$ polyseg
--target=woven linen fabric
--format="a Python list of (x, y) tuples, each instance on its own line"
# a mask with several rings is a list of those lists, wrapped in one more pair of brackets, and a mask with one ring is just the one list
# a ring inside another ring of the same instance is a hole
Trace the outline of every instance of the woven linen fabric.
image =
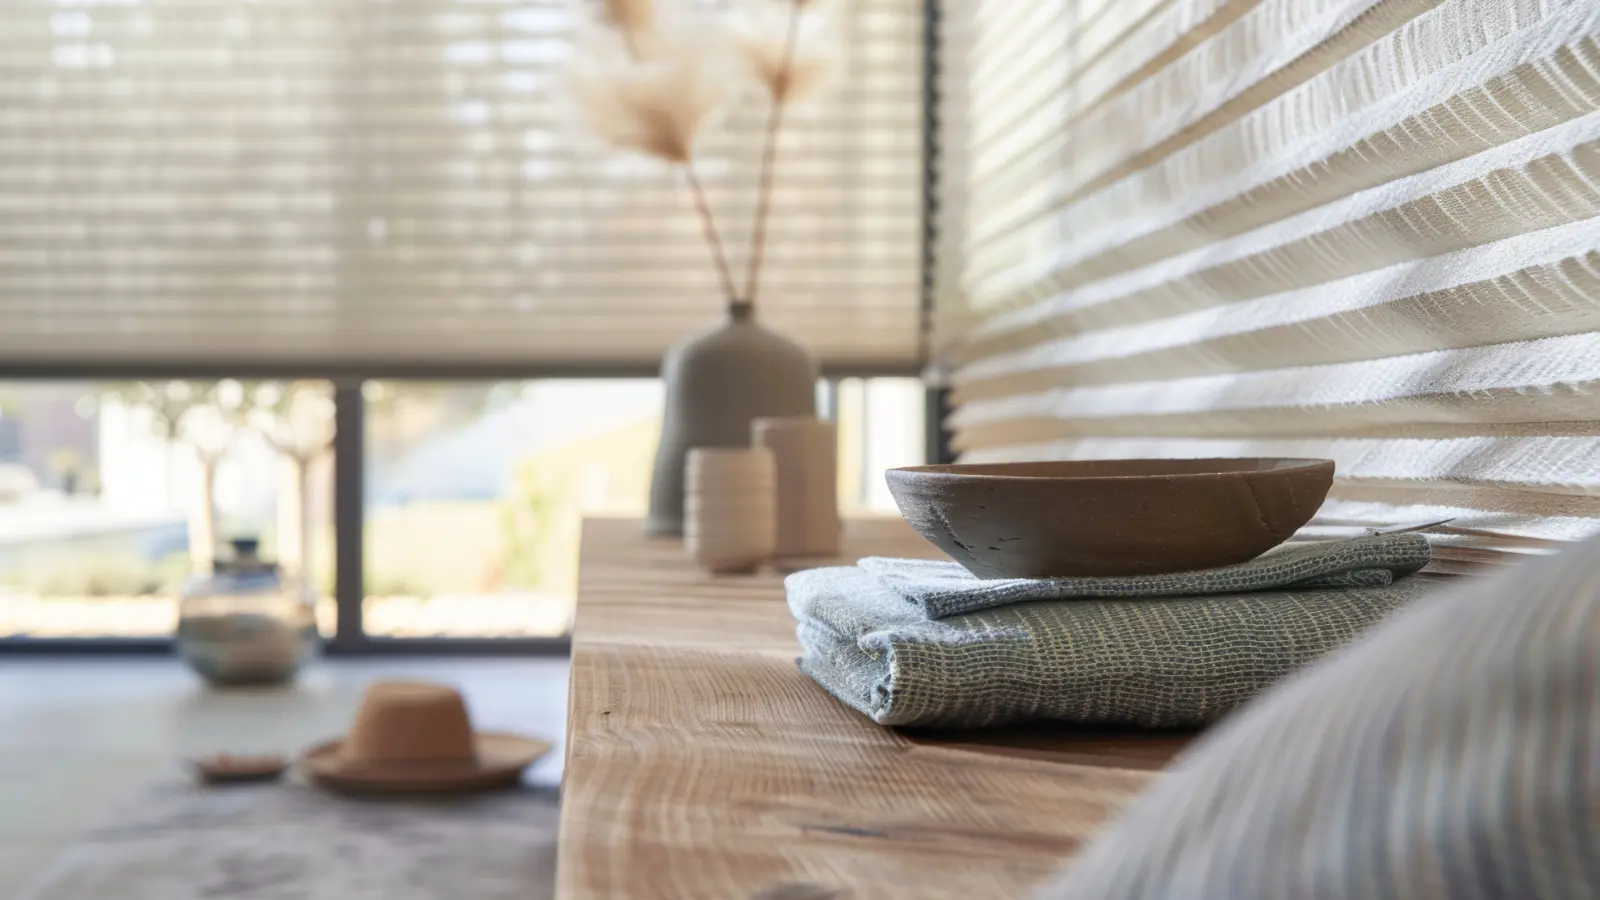
[(1036, 579), (980, 579), (954, 561), (878, 558), (861, 559), (858, 566), (932, 619), (1023, 601), (1091, 598), (1186, 596), (1283, 588), (1382, 586), (1421, 569), (1430, 559), (1429, 541), (1421, 535), (1407, 533), (1280, 546), (1248, 562), (1212, 569), (1157, 575)]
[(933, 620), (860, 567), (833, 567), (796, 572), (785, 581), (789, 605), (799, 624), (800, 668), (835, 696), (882, 725), (974, 728), (1035, 719), (1161, 727), (1191, 726), (1214, 721), (1282, 677), (1352, 639), (1430, 587), (1431, 580), (1408, 577), (1388, 586), (1292, 591), (1269, 591), (1180, 598), (1051, 600), (1011, 604)]
[(1421, 600), (1361, 640), (1275, 687), (1204, 737), (1115, 822), (1094, 838), (1060, 881), (1041, 893), (1050, 900), (1272, 900), (1313, 897), (1328, 900), (1587, 900), (1600, 896), (1600, 541), (1593, 541)]

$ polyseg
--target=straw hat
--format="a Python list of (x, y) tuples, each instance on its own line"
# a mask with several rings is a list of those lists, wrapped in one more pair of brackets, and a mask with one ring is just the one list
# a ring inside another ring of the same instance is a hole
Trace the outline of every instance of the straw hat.
[(509, 734), (473, 732), (461, 693), (449, 686), (431, 683), (388, 681), (373, 684), (367, 691), (348, 737), (314, 746), (301, 757), (302, 768), (317, 784), (338, 790), (360, 792), (461, 792), (517, 784), (524, 769), (551, 749), (547, 742)]

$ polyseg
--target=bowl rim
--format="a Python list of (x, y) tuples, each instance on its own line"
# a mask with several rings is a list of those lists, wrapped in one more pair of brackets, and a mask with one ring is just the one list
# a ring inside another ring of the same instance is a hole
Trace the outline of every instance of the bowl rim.
[[(1195, 479), (1295, 471), (1319, 468), (1335, 469), (1335, 461), (1322, 458), (1280, 457), (1208, 457), (1198, 458), (1172, 457), (1168, 458), (1115, 458), (1095, 459), (1011, 461), (988, 463), (960, 463), (897, 467), (886, 470), (886, 477), (899, 473), (943, 479), (1030, 482), (1054, 481), (1071, 482), (1147, 480), (1152, 479)], [(1067, 474), (1031, 475), (965, 471), (958, 470), (978, 467), (1029, 466), (1054, 463), (1092, 463), (1096, 462), (1149, 463), (1183, 462), (1188, 463), (1235, 463), (1250, 460), (1271, 460), (1287, 464), (1270, 468), (1217, 471), (1154, 473), (1122, 475), (1073, 475)]]

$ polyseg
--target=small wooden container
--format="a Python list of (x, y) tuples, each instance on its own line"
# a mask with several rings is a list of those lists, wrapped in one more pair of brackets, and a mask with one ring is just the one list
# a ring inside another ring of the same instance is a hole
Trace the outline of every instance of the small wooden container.
[(686, 550), (696, 562), (715, 573), (751, 572), (772, 557), (776, 541), (775, 463), (772, 452), (764, 448), (694, 448), (688, 452), (685, 470), (685, 522)]
[(804, 557), (833, 557), (839, 552), (841, 527), (837, 498), (837, 432), (833, 423), (812, 417), (757, 418), (752, 424), (752, 441), (755, 446), (768, 448), (773, 454), (776, 468), (776, 542), (774, 554), (778, 559)]
[(196, 775), (203, 783), (210, 785), (226, 785), (258, 783), (276, 781), (282, 777), (288, 767), (288, 759), (280, 755), (254, 755), (217, 754), (189, 760)]

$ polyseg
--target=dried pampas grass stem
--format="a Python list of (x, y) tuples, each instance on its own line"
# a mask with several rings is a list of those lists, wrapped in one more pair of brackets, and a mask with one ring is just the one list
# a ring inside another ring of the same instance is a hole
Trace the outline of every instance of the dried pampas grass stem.
[(778, 73), (771, 81), (771, 105), (768, 118), (760, 174), (758, 202), (753, 225), (750, 257), (747, 270), (745, 301), (753, 304), (757, 296), (771, 202), (778, 137), (780, 132), (799, 31), (803, 0), (791, 0), (782, 59)]
[(705, 192), (691, 164), (685, 161), (682, 168), (701, 220), (703, 230), (712, 254), (713, 260), (721, 280), (728, 303), (732, 306), (740, 303), (740, 298), (735, 290), (730, 268), (719, 233), (715, 225), (714, 217)]

